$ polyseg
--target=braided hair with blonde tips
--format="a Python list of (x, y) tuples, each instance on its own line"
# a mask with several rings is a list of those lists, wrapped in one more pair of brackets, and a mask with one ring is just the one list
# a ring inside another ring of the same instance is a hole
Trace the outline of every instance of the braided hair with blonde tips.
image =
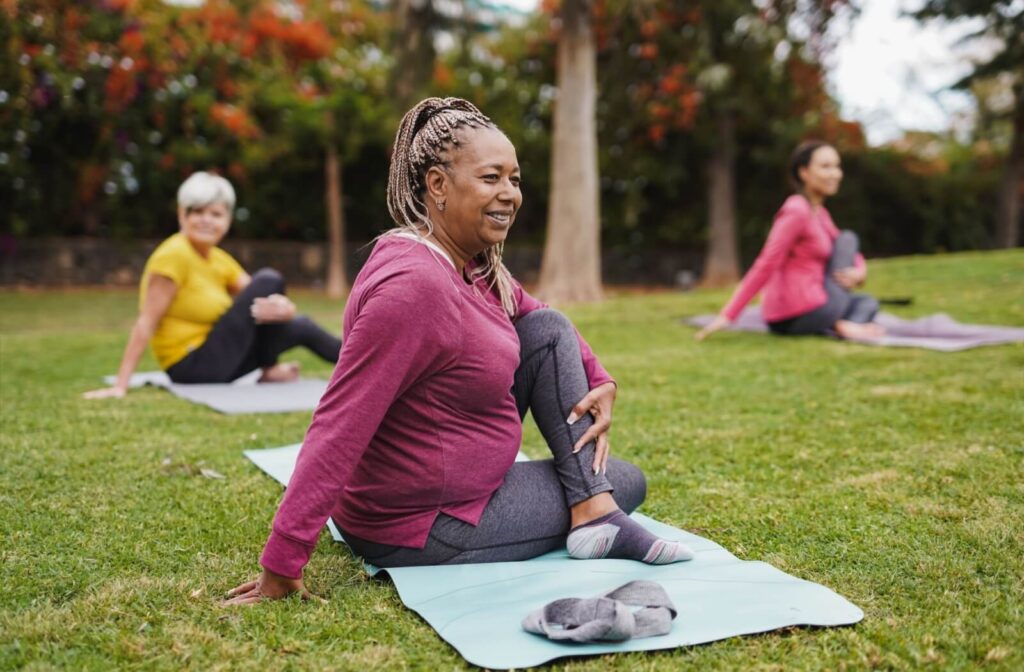
[[(455, 97), (443, 98), (431, 97), (421, 101), (403, 116), (396, 134), (389, 171), (387, 190), (387, 203), (389, 212), (396, 225), (392, 232), (407, 231), (421, 237), (432, 235), (434, 226), (424, 201), (426, 186), (425, 177), (431, 167), (439, 166), (446, 170), (452, 160), (452, 154), (463, 142), (459, 129), (500, 129), (471, 102)], [(499, 243), (488, 248), (474, 259), (476, 263), (470, 279), (481, 277), (488, 279), (490, 288), (496, 288), (504, 310), (510, 317), (514, 317), (516, 310), (511, 277), (502, 262), (503, 244)]]

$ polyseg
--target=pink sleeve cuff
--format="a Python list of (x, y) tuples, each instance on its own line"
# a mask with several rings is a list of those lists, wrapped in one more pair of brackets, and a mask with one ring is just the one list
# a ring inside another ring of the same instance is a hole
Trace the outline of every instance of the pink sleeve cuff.
[(302, 578), (303, 568), (307, 564), (315, 546), (296, 541), (276, 531), (272, 531), (266, 543), (259, 563), (266, 569), (276, 574), (290, 578), (297, 579)]
[(585, 367), (588, 381), (589, 389), (594, 389), (608, 382), (617, 383), (595, 358), (592, 363), (591, 367)]
[(734, 322), (749, 301), (749, 299), (742, 301), (738, 300), (740, 292), (738, 288), (734, 295), (726, 305), (720, 312), (721, 315), (727, 318), (730, 322)]

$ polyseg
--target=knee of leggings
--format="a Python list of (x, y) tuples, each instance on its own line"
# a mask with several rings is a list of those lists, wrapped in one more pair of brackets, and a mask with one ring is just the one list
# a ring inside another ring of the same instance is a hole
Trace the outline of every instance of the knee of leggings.
[(266, 267), (260, 269), (253, 274), (251, 281), (255, 287), (262, 291), (266, 291), (268, 294), (284, 292), (285, 283), (281, 273), (273, 268)]
[(531, 312), (518, 320), (515, 325), (522, 344), (528, 341), (550, 341), (564, 334), (573, 334), (573, 326), (567, 317), (558, 311), (550, 308), (543, 308)]
[(316, 323), (307, 315), (301, 314), (294, 317), (288, 324), (293, 328), (301, 331), (306, 334), (309, 334), (310, 330), (317, 327)]
[(852, 245), (857, 248), (859, 248), (859, 237), (853, 230), (842, 230), (837, 238), (837, 242), (842, 241), (848, 245)]
[(863, 309), (865, 312), (869, 321), (874, 319), (874, 318), (880, 310), (881, 306), (880, 302), (874, 296), (865, 296), (863, 300)]
[(630, 513), (639, 507), (645, 499), (647, 488), (646, 477), (640, 468), (628, 462), (614, 458), (609, 458), (608, 473), (610, 481), (614, 489), (614, 498), (619, 507), (625, 512)]

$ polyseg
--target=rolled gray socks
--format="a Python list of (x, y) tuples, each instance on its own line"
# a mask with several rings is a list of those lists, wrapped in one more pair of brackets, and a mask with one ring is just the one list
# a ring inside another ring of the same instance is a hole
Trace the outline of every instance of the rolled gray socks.
[(529, 614), (522, 622), (523, 629), (556, 641), (586, 642), (601, 641), (622, 641), (630, 639), (663, 635), (671, 631), (672, 621), (679, 612), (662, 587), (655, 582), (638, 580), (630, 582), (611, 591), (593, 598), (565, 598), (556, 600)]

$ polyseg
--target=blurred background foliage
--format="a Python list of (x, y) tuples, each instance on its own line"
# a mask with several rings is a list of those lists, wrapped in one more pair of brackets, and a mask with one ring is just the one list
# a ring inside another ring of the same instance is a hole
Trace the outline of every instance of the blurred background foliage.
[[(365, 242), (389, 226), (384, 197), (391, 139), (403, 110), (420, 95), (453, 95), (471, 99), (506, 131), (519, 151), (525, 200), (512, 245), (542, 244), (548, 195), (558, 2), (547, 0), (532, 14), (478, 0), (448, 3), (353, 0), (211, 0), (194, 7), (154, 0), (0, 0), (0, 225), (7, 238), (62, 236), (157, 238), (175, 232), (174, 196), (181, 179), (196, 169), (212, 169), (231, 179), (240, 194), (233, 237), (320, 241), (326, 237), (324, 160), (328, 148), (339, 156), (347, 240)], [(591, 3), (598, 47), (598, 123), (603, 245), (619, 249), (703, 250), (708, 230), (708, 161), (720, 144), (717, 121), (727, 114), (734, 122), (737, 237), (744, 261), (756, 254), (776, 210), (788, 193), (786, 158), (799, 139), (821, 136), (842, 151), (847, 180), (831, 208), (841, 226), (859, 230), (868, 254), (881, 255), (992, 247), (997, 193), (1013, 135), (1007, 114), (991, 112), (985, 103), (998, 78), (975, 81), (981, 114), (971, 137), (918, 133), (881, 148), (868, 147), (858, 124), (842, 120), (825, 86), (826, 31), (837, 2), (722, 0), (691, 2), (604, 0)]]

